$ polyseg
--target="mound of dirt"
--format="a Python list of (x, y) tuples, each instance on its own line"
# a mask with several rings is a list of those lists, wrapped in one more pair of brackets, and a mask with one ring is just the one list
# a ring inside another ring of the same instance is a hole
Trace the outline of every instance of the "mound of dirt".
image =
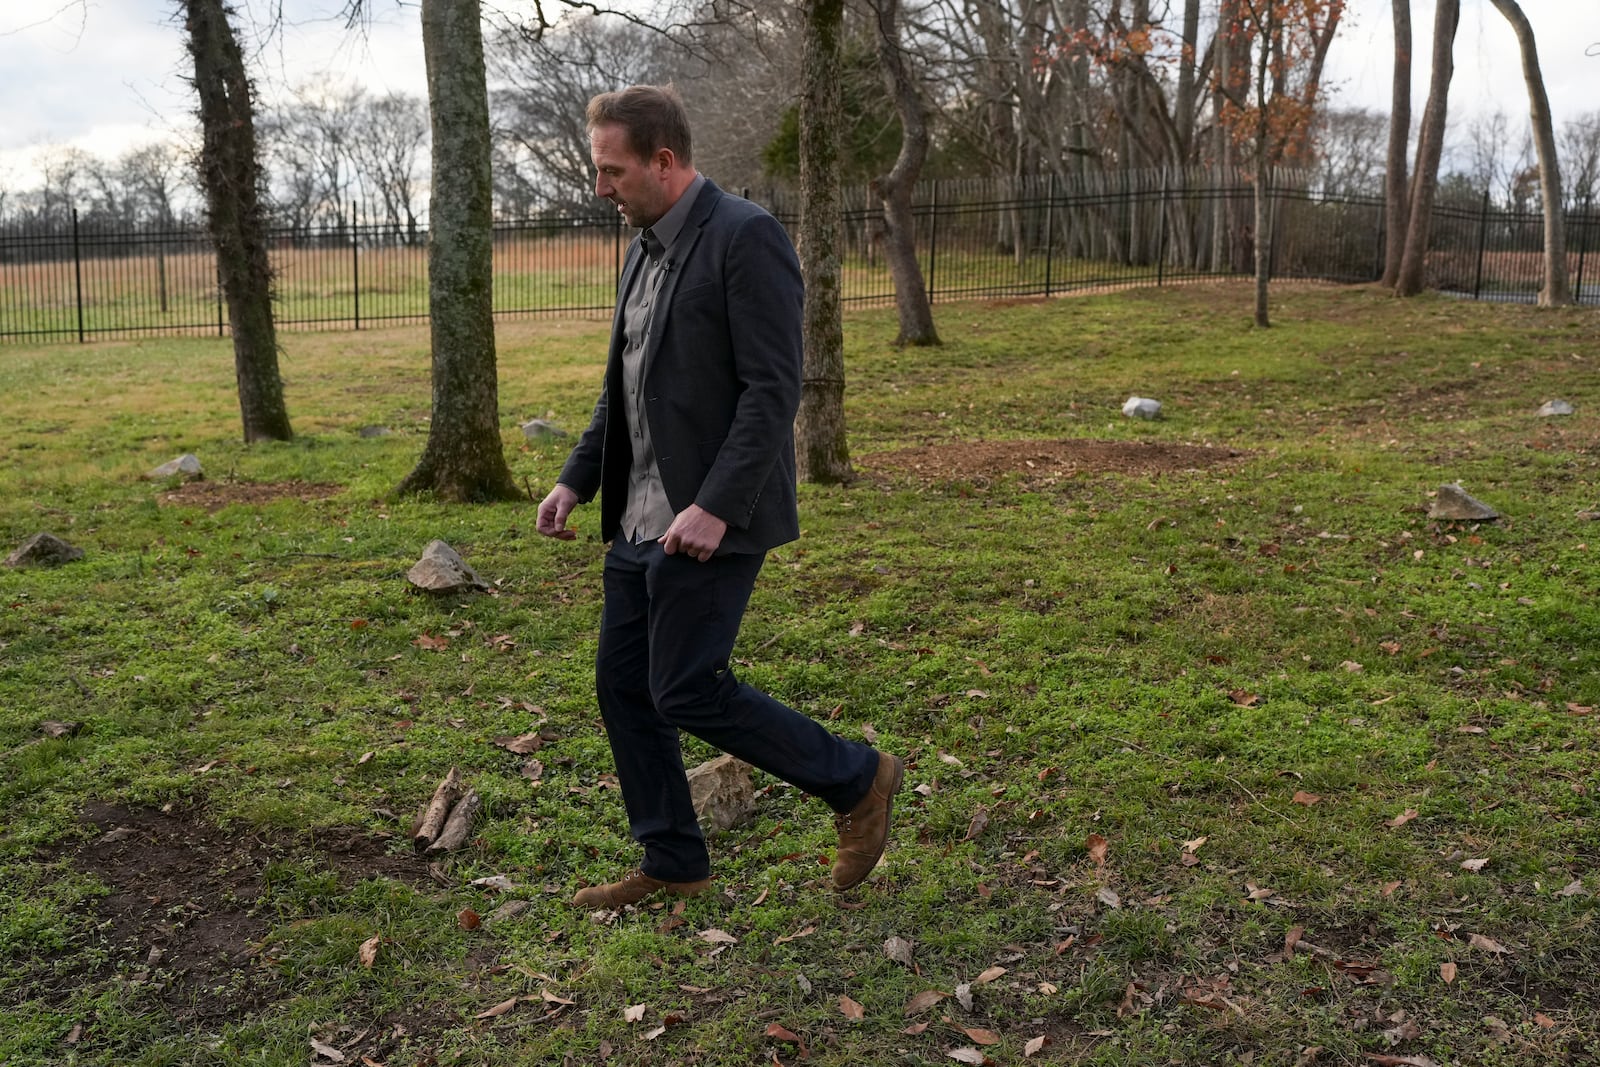
[(274, 482), (208, 481), (203, 480), (186, 483), (180, 487), (160, 495), (160, 501), (165, 504), (202, 507), (210, 514), (233, 504), (261, 504), (283, 499), (291, 499), (307, 502), (328, 498), (343, 491), (344, 486), (296, 481)]
[(1045, 486), (1086, 473), (1145, 475), (1202, 470), (1237, 461), (1249, 453), (1236, 449), (1161, 442), (1126, 442), (1080, 439), (1076, 440), (1011, 440), (960, 442), (862, 455), (856, 461), (863, 470), (889, 472), (909, 477), (923, 485), (966, 483), (982, 487), (1005, 475), (1017, 475), (1028, 488)]

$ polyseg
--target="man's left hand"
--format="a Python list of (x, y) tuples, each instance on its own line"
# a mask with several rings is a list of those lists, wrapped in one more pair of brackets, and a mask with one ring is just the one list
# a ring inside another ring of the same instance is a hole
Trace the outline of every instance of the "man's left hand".
[(727, 528), (726, 522), (696, 505), (692, 504), (675, 517), (667, 532), (658, 539), (666, 555), (681, 552), (703, 562), (709, 560), (720, 545)]

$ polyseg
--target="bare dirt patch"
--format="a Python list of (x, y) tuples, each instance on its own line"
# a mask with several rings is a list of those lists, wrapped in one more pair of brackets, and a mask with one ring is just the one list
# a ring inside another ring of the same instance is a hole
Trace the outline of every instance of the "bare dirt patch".
[(1083, 440), (1012, 440), (960, 442), (869, 454), (857, 458), (862, 469), (904, 474), (924, 485), (966, 483), (981, 487), (1007, 475), (1019, 476), (1027, 488), (1039, 488), (1086, 473), (1108, 473), (1143, 476), (1203, 470), (1235, 462), (1249, 454), (1238, 449), (1162, 442), (1126, 442)]
[(296, 481), (274, 482), (207, 481), (202, 480), (187, 483), (176, 489), (161, 494), (160, 500), (163, 504), (202, 507), (210, 514), (234, 504), (261, 504), (287, 499), (309, 502), (328, 498), (342, 492), (344, 487), (340, 485)]
[(92, 955), (105, 962), (69, 973), (57, 968), (40, 976), (41, 993), (62, 992), (120, 973), (158, 999), (181, 1024), (241, 1018), (286, 995), (275, 969), (258, 954), (277, 917), (262, 902), (265, 868), (275, 860), (306, 859), (337, 872), (345, 885), (378, 875), (416, 883), (428, 880), (424, 865), (408, 856), (389, 854), (386, 842), (359, 831), (335, 831), (315, 848), (266, 833), (241, 833), (213, 825), (197, 810), (156, 811), (97, 802), (89, 803), (79, 819), (95, 834), (88, 841), (57, 853), (82, 872), (104, 883), (110, 891), (94, 905), (104, 941)]

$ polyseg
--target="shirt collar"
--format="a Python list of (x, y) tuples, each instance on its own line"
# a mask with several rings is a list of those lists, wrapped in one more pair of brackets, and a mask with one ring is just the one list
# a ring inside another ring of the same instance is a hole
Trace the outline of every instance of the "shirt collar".
[(657, 259), (665, 256), (673, 246), (699, 193), (707, 179), (698, 172), (684, 192), (662, 217), (649, 227), (653, 240), (647, 250), (655, 252)]

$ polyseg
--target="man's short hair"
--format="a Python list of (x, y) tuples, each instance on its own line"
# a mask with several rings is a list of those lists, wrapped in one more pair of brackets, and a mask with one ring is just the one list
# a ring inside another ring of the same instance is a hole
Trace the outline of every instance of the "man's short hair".
[(612, 125), (620, 127), (626, 132), (629, 146), (637, 157), (644, 161), (661, 148), (669, 149), (681, 164), (692, 163), (692, 142), (688, 118), (682, 100), (670, 84), (665, 86), (637, 85), (621, 90), (597, 95), (590, 100), (586, 113), (586, 127), (591, 130), (599, 126)]

